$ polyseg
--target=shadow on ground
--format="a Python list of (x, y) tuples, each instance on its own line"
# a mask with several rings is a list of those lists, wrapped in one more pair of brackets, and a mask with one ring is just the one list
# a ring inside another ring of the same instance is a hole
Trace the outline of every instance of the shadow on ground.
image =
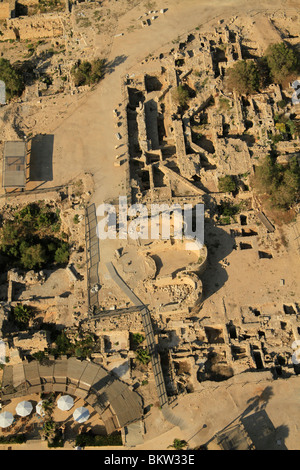
[(53, 180), (53, 151), (54, 135), (39, 134), (32, 138), (31, 143), (30, 166), (30, 173), (29, 180), (32, 181), (44, 181), (44, 182)]

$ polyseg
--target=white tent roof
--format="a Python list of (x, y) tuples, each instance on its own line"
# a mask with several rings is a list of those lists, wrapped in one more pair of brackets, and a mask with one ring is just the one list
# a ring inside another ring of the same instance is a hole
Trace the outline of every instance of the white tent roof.
[(66, 411), (70, 410), (73, 406), (74, 405), (74, 401), (72, 397), (69, 395), (64, 395), (60, 397), (57, 402), (57, 405), (60, 410)]
[(19, 403), (18, 404), (16, 407), (16, 413), (20, 416), (24, 417), (29, 415), (31, 412), (33, 408), (33, 406), (31, 402), (27, 401), (23, 401)]
[(14, 419), (13, 414), (9, 412), (5, 411), (4, 412), (0, 414), (0, 427), (5, 428), (11, 425)]
[(89, 418), (90, 414), (88, 409), (84, 407), (79, 407), (74, 411), (73, 416), (74, 420), (80, 423), (82, 423), (86, 421)]

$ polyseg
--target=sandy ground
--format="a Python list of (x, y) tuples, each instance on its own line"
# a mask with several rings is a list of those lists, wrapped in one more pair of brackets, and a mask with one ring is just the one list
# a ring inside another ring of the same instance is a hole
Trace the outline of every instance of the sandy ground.
[[(65, 426), (65, 435), (66, 439), (75, 439), (76, 436), (81, 430), (85, 432), (92, 428), (98, 432), (104, 429), (104, 425), (99, 416), (90, 406), (85, 403), (83, 399), (75, 398), (73, 407), (67, 411), (62, 411), (56, 406), (55, 406), (52, 417), (58, 426)], [(24, 432), (26, 430), (29, 436), (34, 433), (33, 428), (35, 424), (41, 430), (43, 426), (43, 419), (36, 411), (36, 406), (41, 399), (38, 394), (34, 394), (25, 396), (12, 399), (10, 403), (2, 407), (1, 412), (7, 411), (13, 414), (14, 418), (13, 424), (5, 430), (1, 429), (1, 435), (7, 435)], [(15, 406), (23, 400), (30, 401), (33, 406), (33, 410), (29, 416), (23, 418), (17, 415)], [(74, 410), (80, 407), (84, 407), (88, 409), (90, 413), (88, 420), (81, 424), (76, 422), (73, 417)], [(64, 394), (58, 394), (56, 401), (63, 395)], [(71, 444), (67, 442), (67, 446)], [(28, 447), (27, 442), (25, 447)]]
[(225, 384), (212, 383), (210, 387), (202, 392), (186, 395), (172, 411), (186, 422), (186, 429), (181, 429), (177, 427), (167, 430), (163, 436), (154, 437), (158, 427), (162, 417), (157, 413), (153, 415), (149, 432), (154, 438), (140, 448), (147, 449), (165, 449), (172, 444), (174, 438), (183, 439), (187, 441), (190, 449), (203, 445), (208, 444), (212, 441), (215, 434), (225, 430), (231, 424), (237, 423), (241, 419), (252, 416), (264, 416), (264, 423), (260, 423), (261, 435), (256, 435), (254, 426), (248, 425), (247, 432), (255, 442), (257, 449), (262, 445), (264, 436), (269, 438), (269, 448), (274, 450), (287, 448), (292, 451), (299, 448), (298, 410), (300, 398), (297, 393), (300, 377), (293, 377), (288, 380), (271, 381), (266, 373), (249, 374), (243, 384), (237, 383), (233, 380), (229, 380)]
[[(201, 392), (185, 395), (180, 402), (172, 411), (183, 420), (185, 426), (181, 428), (172, 425), (164, 420), (161, 412), (155, 405), (145, 419), (145, 425), (148, 435), (147, 443), (131, 448), (115, 448), (129, 451), (134, 450), (167, 450), (175, 438), (187, 441), (190, 450), (206, 444), (211, 449), (216, 447), (215, 438), (216, 433), (223, 433), (234, 426), (239, 422), (243, 421), (247, 433), (255, 443), (258, 450), (267, 444), (269, 450), (298, 450), (300, 436), (298, 423), (300, 415), (299, 409), (300, 399), (298, 391), (300, 382), (300, 377), (295, 376), (287, 380), (271, 381), (269, 373), (247, 373), (244, 382), (240, 383), (234, 378), (229, 380), (225, 383), (212, 383)], [(10, 446), (14, 450), (37, 450), (48, 449), (45, 441), (33, 441), (26, 445)], [(55, 411), (54, 417), (56, 421), (70, 422), (75, 407), (83, 405), (79, 399), (69, 412)], [(18, 398), (12, 401), (5, 409), (14, 413), (15, 406), (22, 399)], [(92, 413), (87, 425), (102, 425)], [(35, 403), (39, 399), (35, 396), (23, 397)], [(254, 422), (260, 419), (260, 430), (258, 433)], [(63, 450), (68, 450), (74, 448), (67, 442)], [(1, 449), (6, 450), (8, 445), (1, 445)], [(115, 449), (109, 446), (110, 452)], [(96, 448), (86, 448), (91, 451)]]

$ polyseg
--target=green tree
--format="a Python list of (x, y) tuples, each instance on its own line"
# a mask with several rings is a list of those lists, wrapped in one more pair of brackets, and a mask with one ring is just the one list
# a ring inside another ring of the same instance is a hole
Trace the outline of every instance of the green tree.
[(133, 334), (132, 335), (132, 341), (135, 346), (137, 346), (141, 344), (145, 339), (145, 337), (139, 333), (135, 333)]
[(91, 62), (87, 61), (79, 61), (73, 66), (71, 70), (71, 74), (73, 78), (75, 86), (90, 85), (98, 82), (104, 77), (105, 71), (105, 60), (97, 58)]
[(256, 63), (250, 60), (242, 60), (235, 63), (232, 67), (228, 69), (227, 74), (227, 86), (231, 91), (235, 91), (239, 94), (250, 94), (258, 91), (260, 84), (260, 78), (259, 69)]
[(16, 96), (20, 96), (24, 89), (24, 84), (22, 76), (10, 62), (8, 59), (0, 58), (0, 80), (4, 81), (6, 89), (6, 98), (9, 102), (12, 98)]
[(60, 246), (56, 249), (54, 259), (57, 264), (65, 264), (68, 262), (69, 258), (69, 247), (68, 243), (62, 241), (61, 246)]
[(265, 53), (265, 57), (270, 71), (270, 75), (272, 80), (277, 83), (282, 83), (293, 76), (299, 69), (299, 60), (293, 48), (282, 41), (282, 43), (272, 44), (268, 47)]
[(187, 446), (187, 442), (184, 440), (177, 439), (175, 438), (172, 445), (168, 446), (171, 447), (172, 447), (176, 450), (181, 450), (185, 447)]
[(151, 358), (151, 356), (148, 350), (140, 348), (135, 352), (136, 358), (138, 361), (145, 365), (146, 365), (150, 362)]
[(21, 262), (24, 268), (29, 269), (40, 268), (47, 260), (46, 251), (44, 247), (40, 244), (30, 246), (25, 242), (20, 244)]
[(13, 312), (15, 321), (25, 326), (28, 326), (30, 319), (33, 318), (33, 312), (31, 308), (29, 306), (21, 304), (19, 304), (14, 307), (14, 311)]
[(180, 84), (174, 91), (173, 96), (174, 99), (177, 104), (181, 107), (186, 107), (190, 98), (188, 88), (184, 85)]
[(298, 200), (300, 189), (300, 169), (296, 157), (291, 159), (288, 165), (279, 165), (274, 157), (266, 156), (262, 164), (256, 168), (253, 182), (254, 188), (259, 194), (268, 195), (268, 202), (273, 208), (280, 209), (288, 209)]

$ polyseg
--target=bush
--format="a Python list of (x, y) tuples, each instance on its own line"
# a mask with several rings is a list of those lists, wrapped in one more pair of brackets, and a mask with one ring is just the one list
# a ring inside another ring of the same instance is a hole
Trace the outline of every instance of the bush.
[(73, 78), (75, 86), (89, 85), (97, 83), (104, 77), (105, 69), (105, 59), (97, 59), (91, 62), (87, 61), (79, 62), (73, 66), (71, 70), (71, 74)]
[(272, 80), (278, 83), (282, 83), (291, 78), (299, 69), (299, 60), (295, 52), (292, 47), (282, 42), (283, 43), (272, 44), (268, 47), (265, 53), (265, 57), (270, 71), (270, 76)]
[(180, 450), (187, 446), (189, 444), (184, 440), (177, 439), (175, 438), (172, 445), (169, 447), (173, 447), (176, 450)]
[(30, 246), (27, 242), (22, 242), (20, 245), (21, 263), (23, 267), (30, 270), (34, 268), (39, 268), (44, 264), (45, 264), (47, 260), (46, 251), (41, 244), (38, 244)]
[(136, 334), (132, 334), (132, 341), (134, 345), (138, 345), (142, 343), (145, 339), (145, 337), (139, 333), (134, 333)]
[(0, 57), (0, 80), (4, 81), (6, 89), (6, 98), (9, 102), (9, 100), (16, 96), (20, 96), (24, 89), (24, 84), (22, 76), (15, 68), (11, 65), (9, 60)]
[(75, 342), (72, 342), (64, 331), (60, 332), (54, 341), (57, 347), (50, 350), (51, 354), (56, 355), (70, 355), (75, 356), (79, 358), (85, 358), (89, 357), (95, 348), (95, 344), (93, 336), (87, 335), (81, 339), (76, 339)]
[(236, 191), (237, 187), (237, 186), (232, 176), (228, 175), (219, 178), (218, 183), (218, 187), (220, 192), (232, 192)]
[(150, 362), (151, 358), (151, 356), (148, 350), (140, 348), (135, 353), (137, 361), (141, 362), (142, 364), (146, 365)]
[(252, 61), (248, 60), (243, 60), (235, 63), (232, 67), (228, 69), (227, 85), (230, 90), (235, 91), (239, 94), (250, 94), (258, 91), (260, 84), (260, 76), (258, 67), (256, 63)]
[(67, 243), (63, 242), (62, 242), (60, 247), (55, 251), (55, 255), (54, 258), (56, 263), (59, 264), (65, 264), (68, 262), (69, 258), (69, 246)]
[(281, 209), (288, 209), (299, 199), (300, 187), (300, 168), (296, 157), (291, 159), (288, 165), (285, 166), (279, 165), (274, 157), (267, 156), (261, 165), (256, 168), (254, 179), (254, 187), (258, 193), (268, 195), (268, 202), (272, 208)]
[(179, 106), (183, 108), (187, 106), (189, 99), (190, 99), (189, 92), (188, 88), (184, 85), (182, 85), (180, 84), (175, 90), (173, 96), (174, 99)]
[(13, 312), (15, 321), (23, 325), (28, 325), (30, 320), (33, 316), (33, 314), (32, 310), (29, 306), (20, 304), (18, 304), (18, 305), (14, 307), (14, 311)]
[(88, 433), (82, 433), (78, 435), (77, 434), (75, 446), (76, 445), (81, 447), (92, 446), (122, 446), (122, 440), (121, 433), (114, 433), (106, 436), (96, 435), (91, 432), (86, 432)]
[(25, 443), (27, 439), (25, 434), (20, 434), (18, 435), (0, 436), (0, 444), (20, 444)]

